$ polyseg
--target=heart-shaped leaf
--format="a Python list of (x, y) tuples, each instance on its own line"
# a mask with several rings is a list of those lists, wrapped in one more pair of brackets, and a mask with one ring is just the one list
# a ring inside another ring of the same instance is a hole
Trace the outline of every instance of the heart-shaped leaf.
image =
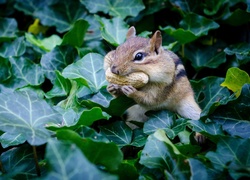
[(57, 132), (57, 137), (60, 139), (67, 140), (71, 141), (77, 145), (84, 154), (87, 159), (93, 163), (97, 165), (100, 165), (104, 166), (109, 170), (114, 170), (118, 169), (118, 167), (122, 160), (122, 155), (123, 157), (121, 150), (113, 143), (109, 143), (94, 141), (90, 139), (86, 138), (81, 138), (76, 132), (69, 130), (60, 130), (58, 131)]
[(209, 46), (204, 48), (200, 47), (197, 50), (197, 47), (191, 46), (187, 46), (185, 49), (185, 56), (191, 61), (194, 68), (198, 70), (199, 70), (205, 67), (214, 68), (216, 68), (221, 64), (226, 62), (226, 55), (223, 51), (219, 52), (221, 51), (218, 52), (218, 49), (220, 49), (219, 45), (212, 45), (214, 46)]
[(240, 95), (241, 91), (243, 85), (247, 83), (250, 84), (250, 78), (248, 74), (244, 71), (240, 70), (239, 68), (233, 67), (228, 69), (225, 80), (221, 85), (221, 86), (226, 87), (231, 90), (235, 93), (236, 93), (237, 98)]
[(220, 171), (221, 172), (227, 169), (227, 170), (231, 176), (235, 179), (240, 179), (240, 177), (250, 177), (248, 168), (250, 165), (249, 157), (249, 153), (248, 149), (250, 149), (250, 139), (242, 139), (230, 137), (221, 137), (218, 143), (217, 144), (217, 148), (215, 152), (209, 151), (206, 155), (206, 156), (211, 162), (214, 168)]
[(132, 131), (124, 122), (120, 121), (117, 121), (109, 125), (103, 126), (100, 127), (101, 131), (101, 134), (105, 135), (110, 141), (115, 142), (118, 146), (122, 147), (130, 144), (132, 140)]
[(210, 0), (212, 1), (208, 1), (204, 2), (206, 8), (204, 9), (204, 13), (207, 15), (211, 16), (216, 14), (219, 10), (225, 1), (221, 0)]
[(16, 33), (18, 29), (17, 28), (17, 23), (15, 19), (11, 18), (4, 18), (0, 17), (0, 42), (15, 38), (16, 37)]
[(53, 88), (49, 91), (46, 93), (46, 97), (49, 98), (65, 96), (69, 93), (71, 88), (71, 84), (69, 80), (63, 77), (60, 72), (56, 70), (56, 72), (55, 70), (56, 77)]
[(20, 134), (27, 140), (29, 144), (34, 145), (40, 145), (46, 143), (51, 134), (45, 127), (47, 123), (51, 122), (55, 123), (59, 123), (62, 119), (61, 115), (52, 108), (46, 101), (41, 99), (32, 91), (24, 91), (20, 92), (18, 91), (12, 93), (4, 94), (0, 94), (0, 130), (16, 136)]
[(184, 130), (187, 124), (187, 120), (183, 119), (177, 119), (176, 121), (176, 114), (172, 112), (164, 110), (160, 110), (162, 111), (155, 111), (157, 112), (151, 111), (146, 113), (146, 114), (149, 118), (149, 119), (144, 125), (143, 130), (145, 134), (151, 134), (155, 132), (159, 129), (163, 129), (166, 133), (168, 137), (172, 139), (180, 132)]
[[(191, 175), (192, 180), (193, 179), (200, 179), (202, 176), (202, 179), (218, 179), (219, 176), (220, 178), (221, 172), (215, 170), (211, 168), (210, 168), (197, 159), (192, 158), (188, 160), (190, 165), (192, 177)], [(199, 169), (199, 171), (196, 170)]]
[(124, 19), (125, 17), (130, 16), (136, 16), (144, 7), (143, 3), (141, 0), (133, 1), (127, 1), (121, 0), (123, 1), (117, 0), (109, 0), (105, 1), (99, 0), (91, 0), (93, 1), (85, 0), (80, 0), (81, 3), (86, 6), (87, 9), (92, 13), (102, 12), (108, 14), (112, 16), (118, 16)]
[(111, 115), (116, 116), (122, 116), (125, 111), (126, 110), (130, 107), (136, 103), (131, 99), (126, 96), (120, 96), (116, 98), (115, 98), (110, 94), (108, 93), (106, 89), (101, 89), (99, 92), (90, 96), (87, 96), (87, 98), (81, 98), (81, 105), (87, 106), (88, 108), (99, 107), (104, 111)]
[(207, 77), (197, 82), (192, 81), (192, 86), (196, 95), (196, 99), (202, 109), (202, 112), (201, 116), (207, 116), (208, 114), (213, 112), (219, 105), (228, 103), (229, 101), (233, 99), (233, 97), (231, 97), (229, 91), (225, 88), (220, 86), (224, 79), (222, 78), (211, 77)]
[(15, 135), (7, 133), (5, 133), (0, 136), (0, 141), (3, 148), (8, 148), (6, 147), (18, 145), (23, 143), (27, 140), (26, 139), (22, 134), (15, 134)]
[(24, 42), (24, 37), (20, 37), (16, 39), (12, 42), (11, 43), (9, 42), (4, 43), (0, 48), (0, 56), (7, 58), (11, 56), (20, 56), (24, 54), (26, 49), (25, 40)]
[[(89, 126), (93, 124), (96, 121), (106, 119), (107, 121), (110, 117), (109, 115), (104, 112), (98, 107), (95, 107), (89, 110), (84, 110), (80, 115), (76, 115), (76, 113), (71, 109), (67, 110), (63, 110), (65, 111), (64, 118), (64, 122), (63, 120), (62, 124), (54, 124), (50, 123), (48, 127), (47, 125), (47, 129), (49, 129), (55, 131), (59, 129), (76, 129), (83, 125), (85, 126)], [(72, 116), (73, 115), (75, 116)]]
[(224, 18), (225, 23), (227, 23), (234, 26), (240, 26), (240, 25), (248, 23), (249, 21), (250, 16), (249, 12), (246, 12), (246, 11), (239, 8), (237, 9), (231, 13), (230, 14), (225, 20)]
[(191, 120), (187, 122), (192, 125), (195, 132), (204, 132), (210, 135), (224, 135), (223, 131), (222, 130), (221, 126), (215, 123), (205, 123), (201, 121), (194, 120)]
[(55, 70), (61, 71), (68, 65), (75, 61), (77, 56), (77, 52), (76, 51), (73, 47), (69, 46), (57, 46), (51, 51), (43, 55), (41, 59), (41, 66), (43, 67), (43, 71), (44, 71), (47, 78), (54, 82), (56, 77)]
[(111, 44), (115, 46), (117, 46), (125, 41), (127, 30), (128, 30), (127, 25), (122, 19), (117, 17), (110, 20), (103, 18), (97, 18), (101, 26), (101, 32), (102, 38), (109, 42)]
[(186, 165), (188, 164), (183, 163), (184, 158), (177, 149), (170, 141), (166, 136), (164, 131), (160, 129), (148, 137), (148, 139), (144, 148), (142, 151), (141, 157), (139, 163), (149, 168), (159, 168), (166, 171), (167, 177), (171, 179), (180, 179), (185, 178), (188, 174), (186, 170), (190, 168)]
[(6, 174), (1, 174), (1, 179), (24, 179), (37, 177), (37, 176), (35, 168), (34, 153), (33, 155), (32, 148), (28, 145), (24, 145), (19, 147), (9, 149), (8, 151), (2, 153), (0, 159), (2, 166), (2, 167), (6, 172)]
[[(76, 20), (83, 18), (84, 19), (87, 15), (86, 11), (84, 11), (84, 6), (78, 1), (72, 1), (62, 0), (55, 3), (56, 2), (48, 3), (40, 9), (36, 9), (34, 13), (35, 16), (38, 17), (43, 25), (51, 26), (55, 26), (56, 27), (58, 32), (62, 33), (69, 30)], [(71, 10), (73, 9), (74, 11)]]
[(71, 29), (63, 36), (62, 45), (68, 44), (72, 46), (76, 46), (80, 47), (83, 43), (84, 37), (87, 30), (89, 26), (89, 23), (86, 21), (82, 19), (80, 19), (76, 21)]
[(1, 66), (0, 71), (0, 82), (4, 82), (6, 80), (11, 77), (10, 66), (10, 64), (7, 58), (4, 58), (0, 57), (0, 68)]
[(53, 4), (55, 2), (46, 0), (44, 1), (37, 1), (21, 0), (17, 0), (15, 4), (15, 8), (18, 9), (18, 10), (23, 12), (28, 15), (33, 16), (35, 12), (47, 5)]
[(11, 57), (9, 59), (12, 66), (11, 71), (12, 75), (10, 79), (6, 82), (7, 86), (12, 88), (14, 89), (22, 87), (29, 85), (36, 86), (42, 84), (44, 81), (44, 75), (41, 66), (38, 64), (33, 63), (32, 61), (23, 57), (16, 57), (18, 58)]
[(148, 136), (144, 133), (143, 134), (143, 130), (138, 128), (134, 130), (133, 129), (132, 140), (131, 145), (133, 146), (140, 147), (144, 146), (146, 142)]
[(82, 179), (84, 176), (84, 179), (109, 179), (113, 180), (114, 179), (118, 179), (113, 175), (104, 173), (103, 171), (99, 170), (96, 166), (89, 162), (89, 160), (84, 156), (79, 148), (74, 144), (67, 142), (62, 142), (53, 140), (49, 140), (46, 149), (46, 160), (47, 158), (51, 169), (45, 178), (46, 179), (54, 179), (58, 180), (63, 179)]
[(48, 52), (54, 49), (56, 46), (61, 44), (62, 40), (59, 36), (54, 34), (49, 37), (41, 39), (36, 38), (34, 35), (27, 33), (26, 32), (25, 36), (27, 40), (27, 41), (36, 46), (42, 49), (43, 50)]
[(250, 61), (249, 51), (250, 47), (249, 43), (238, 43), (240, 44), (235, 44), (228, 47), (224, 49), (224, 52), (229, 55), (235, 55), (236, 57), (240, 62), (243, 61), (242, 63), (246, 63)]
[(170, 0), (170, 2), (173, 6), (174, 9), (175, 7), (175, 9), (184, 11), (186, 13), (191, 12), (195, 12), (198, 7), (203, 6), (203, 4), (206, 2), (202, 2), (194, 0), (188, 0), (190, 1), (182, 0)]
[(218, 28), (219, 26), (217, 23), (211, 20), (199, 15), (192, 13), (190, 13), (186, 15), (180, 23), (180, 28), (176, 29), (170, 26), (163, 28), (161, 29), (163, 30), (168, 34), (173, 37), (182, 44), (185, 44), (191, 42), (200, 37), (208, 34), (209, 30)]
[(249, 121), (250, 117), (249, 113), (250, 109), (249, 101), (250, 103), (250, 84), (246, 84), (242, 87), (242, 91), (240, 96), (235, 100), (228, 103), (227, 106), (222, 106), (217, 109), (216, 110), (210, 117), (212, 119), (219, 124), (221, 124), (223, 129), (225, 131), (233, 136), (239, 136), (243, 138), (249, 138), (250, 136), (250, 123)]
[(103, 58), (104, 57), (99, 54), (95, 53), (90, 53), (85, 56), (76, 62), (68, 66), (63, 70), (62, 75), (67, 78), (76, 80), (82, 83), (86, 86), (87, 86), (94, 92), (98, 92), (103, 86), (107, 84), (106, 78), (105, 77), (105, 73), (103, 67)]
[(81, 127), (77, 129), (77, 131), (81, 137), (85, 138), (89, 138), (93, 140), (94, 141), (96, 141), (108, 143), (110, 142), (106, 137), (101, 134), (96, 132), (97, 131), (91, 128), (92, 127), (85, 126), (81, 126)]

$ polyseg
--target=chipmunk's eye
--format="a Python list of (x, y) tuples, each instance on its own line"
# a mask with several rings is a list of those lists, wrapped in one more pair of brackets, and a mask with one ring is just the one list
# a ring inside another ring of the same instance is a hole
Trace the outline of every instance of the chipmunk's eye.
[(144, 58), (144, 54), (140, 52), (136, 54), (134, 60), (135, 61), (139, 61), (143, 59)]

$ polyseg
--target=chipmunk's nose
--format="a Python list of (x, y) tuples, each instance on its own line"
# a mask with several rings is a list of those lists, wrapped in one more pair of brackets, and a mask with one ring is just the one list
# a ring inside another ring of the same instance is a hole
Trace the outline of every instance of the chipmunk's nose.
[(117, 66), (113, 65), (111, 67), (111, 72), (117, 75), (121, 74), (120, 73), (118, 69), (117, 70)]

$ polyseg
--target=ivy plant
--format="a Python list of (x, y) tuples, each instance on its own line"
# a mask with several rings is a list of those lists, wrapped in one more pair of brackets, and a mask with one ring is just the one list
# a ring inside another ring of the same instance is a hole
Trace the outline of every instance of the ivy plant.
[[(250, 57), (249, 34), (250, 2), (243, 0), (228, 1), (220, 0), (201, 1), (171, 0), (134, 0), (130, 1), (120, 0), (59, 0), (0, 0), (0, 145), (0, 179), (149, 179), (226, 179), (241, 179), (250, 178), (250, 80), (249, 73)], [(135, 102), (124, 96), (115, 98), (106, 91), (107, 83), (103, 66), (104, 55), (125, 41), (126, 32), (130, 26), (135, 26), (139, 36), (150, 37), (151, 33), (159, 29), (163, 36), (163, 46), (177, 54), (182, 59), (194, 91), (196, 100), (203, 110), (199, 121), (182, 118), (173, 112), (162, 110), (145, 112), (149, 119), (146, 123), (137, 123), (138, 129), (130, 129), (125, 122), (125, 113)], [(200, 146), (194, 139), (194, 132), (199, 132), (206, 137), (206, 143)]]

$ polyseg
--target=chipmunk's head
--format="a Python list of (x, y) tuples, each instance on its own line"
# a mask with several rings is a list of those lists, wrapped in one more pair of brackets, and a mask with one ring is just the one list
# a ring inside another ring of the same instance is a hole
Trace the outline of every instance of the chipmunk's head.
[(143, 72), (149, 76), (150, 81), (161, 81), (160, 75), (162, 77), (159, 67), (162, 68), (166, 68), (167, 63), (163, 56), (164, 52), (162, 45), (162, 37), (160, 31), (156, 31), (153, 36), (149, 39), (150, 38), (144, 38), (136, 36), (136, 31), (134, 27), (131, 27), (128, 31), (126, 36), (126, 40), (123, 44), (119, 45), (115, 51), (114, 51), (112, 60), (110, 66), (112, 73), (123, 76), (136, 72)]

